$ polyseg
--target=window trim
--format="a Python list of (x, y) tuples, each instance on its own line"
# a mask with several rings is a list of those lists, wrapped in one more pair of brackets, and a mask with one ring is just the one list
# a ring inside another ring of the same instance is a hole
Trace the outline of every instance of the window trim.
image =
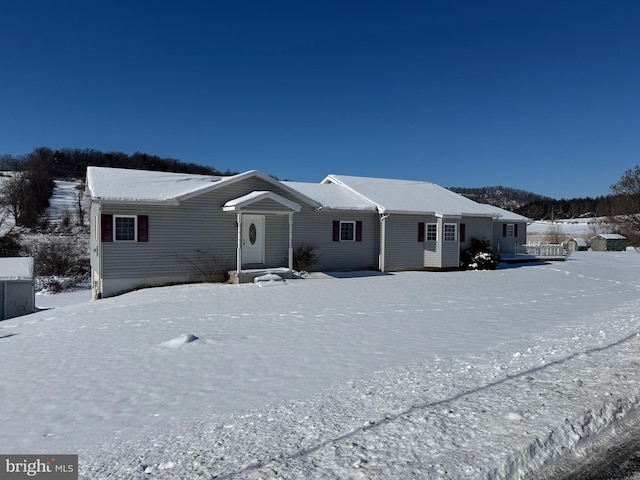
[(437, 242), (438, 240), (438, 224), (436, 223), (426, 223), (425, 228), (425, 241), (428, 242)]
[[(356, 221), (345, 221), (341, 220), (339, 226), (339, 241), (342, 242), (355, 242), (356, 240)], [(343, 225), (345, 225), (348, 224), (352, 225), (352, 238), (343, 238)]]
[[(457, 242), (458, 234), (458, 232), (457, 223), (444, 223), (443, 230), (443, 241), (446, 242)], [(453, 227), (453, 232), (448, 232), (447, 231), (447, 227)], [(453, 233), (453, 238), (448, 238), (448, 233), (450, 234)]]
[[(113, 214), (113, 242), (138, 242), (138, 215), (129, 215)], [(118, 239), (117, 237), (118, 235), (117, 226), (116, 226), (118, 218), (133, 218), (134, 222), (133, 227), (133, 239)]]

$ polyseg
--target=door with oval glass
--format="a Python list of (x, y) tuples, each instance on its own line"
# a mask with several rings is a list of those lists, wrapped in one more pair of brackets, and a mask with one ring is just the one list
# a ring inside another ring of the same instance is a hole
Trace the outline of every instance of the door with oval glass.
[(265, 219), (264, 215), (254, 215), (246, 214), (242, 216), (242, 265), (253, 264), (264, 264), (265, 227)]

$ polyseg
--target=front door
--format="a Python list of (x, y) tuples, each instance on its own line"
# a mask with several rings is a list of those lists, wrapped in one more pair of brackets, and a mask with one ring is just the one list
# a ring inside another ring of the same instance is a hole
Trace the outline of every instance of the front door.
[(265, 228), (265, 217), (262, 215), (254, 215), (246, 214), (242, 216), (242, 265), (257, 264), (264, 264)]

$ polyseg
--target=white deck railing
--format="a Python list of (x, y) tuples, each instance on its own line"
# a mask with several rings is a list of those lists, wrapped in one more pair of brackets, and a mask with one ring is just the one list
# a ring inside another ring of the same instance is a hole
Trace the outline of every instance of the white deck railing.
[(516, 245), (516, 255), (525, 255), (545, 258), (546, 257), (561, 258), (567, 257), (568, 253), (563, 244), (547, 244), (539, 243), (541, 244), (536, 244)]

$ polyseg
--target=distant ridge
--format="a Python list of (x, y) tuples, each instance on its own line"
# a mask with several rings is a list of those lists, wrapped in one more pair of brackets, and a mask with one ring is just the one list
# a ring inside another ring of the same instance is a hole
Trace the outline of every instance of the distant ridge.
[(502, 186), (493, 186), (489, 187), (468, 188), (460, 187), (452, 187), (449, 189), (479, 203), (485, 203), (505, 209), (513, 211), (531, 203), (538, 201), (552, 201), (552, 198), (526, 191)]

